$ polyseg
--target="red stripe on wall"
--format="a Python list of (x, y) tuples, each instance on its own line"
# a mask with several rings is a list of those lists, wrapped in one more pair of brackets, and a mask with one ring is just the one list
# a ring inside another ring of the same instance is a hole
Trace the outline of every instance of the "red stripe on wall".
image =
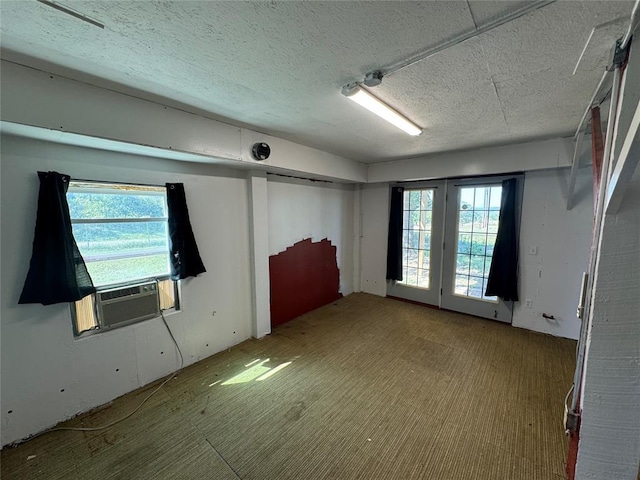
[(599, 107), (593, 107), (591, 111), (592, 151), (593, 188), (594, 212), (598, 202), (600, 184), (602, 180), (602, 169), (604, 157), (604, 141), (602, 132), (600, 112)]
[(308, 238), (297, 243), (280, 253), (269, 257), (271, 327), (282, 324), (305, 313), (332, 302), (342, 297), (339, 291), (339, 271), (336, 258), (336, 247), (327, 239), (314, 243)]

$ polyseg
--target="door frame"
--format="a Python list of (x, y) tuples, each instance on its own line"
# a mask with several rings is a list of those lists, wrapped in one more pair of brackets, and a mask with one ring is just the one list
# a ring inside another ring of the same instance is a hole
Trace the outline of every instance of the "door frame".
[(405, 299), (429, 305), (440, 306), (440, 287), (441, 281), (443, 228), (445, 211), (446, 195), (446, 180), (435, 180), (406, 183), (390, 184), (390, 188), (401, 186), (405, 191), (430, 189), (434, 189), (432, 208), (431, 231), (431, 241), (429, 271), (429, 289), (404, 285), (394, 280), (387, 280), (386, 295)]
[[(499, 183), (507, 179), (516, 178), (516, 217), (517, 241), (520, 242), (520, 229), (525, 176), (523, 171), (509, 174), (490, 175), (474, 177), (461, 177), (429, 181), (409, 182), (390, 184), (390, 188), (401, 186), (408, 190), (435, 188), (432, 218), (432, 251), (429, 290), (403, 285), (391, 280), (387, 280), (386, 295), (471, 315), (511, 324), (513, 315), (513, 302), (505, 302), (499, 299), (498, 303), (488, 302), (480, 300), (469, 300), (453, 294), (455, 274), (455, 248), (453, 248), (457, 231), (457, 191), (454, 199), (452, 193), (457, 186), (476, 186)], [(451, 272), (444, 272), (448, 257), (448, 266), (454, 267)], [(449, 302), (450, 296), (464, 301)], [(445, 283), (452, 293), (445, 292)], [(444, 204), (436, 206), (436, 200)], [(434, 270), (437, 261), (437, 274)]]
[(484, 177), (452, 179), (447, 181), (447, 195), (444, 234), (444, 245), (440, 304), (441, 308), (511, 324), (512, 321), (514, 302), (507, 302), (498, 298), (498, 302), (493, 302), (455, 294), (456, 244), (459, 193), (462, 188), (467, 187), (496, 185), (507, 179), (516, 178), (516, 221), (517, 239), (519, 243), (524, 178), (524, 174), (513, 174), (509, 175), (497, 175)]

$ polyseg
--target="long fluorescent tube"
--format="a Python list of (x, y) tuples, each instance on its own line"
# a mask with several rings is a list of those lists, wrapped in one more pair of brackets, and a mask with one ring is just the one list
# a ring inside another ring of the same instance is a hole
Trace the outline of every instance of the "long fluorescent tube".
[(417, 136), (422, 133), (422, 129), (374, 96), (366, 90), (356, 84), (353, 84), (343, 87), (342, 94), (363, 107), (412, 136)]

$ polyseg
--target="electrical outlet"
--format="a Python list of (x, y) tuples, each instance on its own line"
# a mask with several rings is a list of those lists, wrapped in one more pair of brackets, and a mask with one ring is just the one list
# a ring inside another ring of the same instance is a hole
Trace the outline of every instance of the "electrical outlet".
[(529, 254), (532, 255), (537, 255), (537, 251), (538, 247), (536, 246), (530, 246), (529, 249)]
[(532, 308), (532, 300), (530, 299), (525, 299), (524, 306), (526, 308)]
[(573, 411), (567, 411), (565, 406), (565, 427), (567, 432), (576, 432), (578, 429), (580, 421), (580, 416), (577, 412)]

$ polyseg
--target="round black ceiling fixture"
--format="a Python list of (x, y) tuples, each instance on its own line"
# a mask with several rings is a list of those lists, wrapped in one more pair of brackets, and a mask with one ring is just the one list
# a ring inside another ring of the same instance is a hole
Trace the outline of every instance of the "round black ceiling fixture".
[(261, 142), (262, 143), (255, 143), (252, 148), (252, 154), (253, 158), (260, 161), (265, 160), (270, 156), (271, 151), (269, 145)]

